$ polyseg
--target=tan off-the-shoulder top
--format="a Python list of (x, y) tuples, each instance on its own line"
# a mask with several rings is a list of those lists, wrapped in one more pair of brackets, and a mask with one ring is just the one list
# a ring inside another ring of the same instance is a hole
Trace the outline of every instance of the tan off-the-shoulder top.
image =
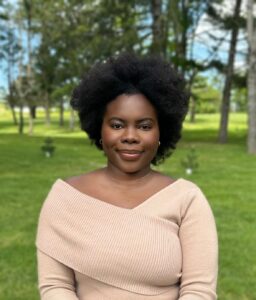
[(123, 299), (140, 300), (144, 299), (169, 300), (211, 300), (216, 299), (217, 266), (218, 254), (216, 228), (213, 216), (209, 205), (203, 194), (196, 185), (184, 179), (180, 179), (161, 190), (133, 209), (122, 208), (102, 201), (80, 192), (59, 178), (53, 186), (42, 208), (39, 221), (37, 238), (39, 285), (42, 300), (84, 300)]

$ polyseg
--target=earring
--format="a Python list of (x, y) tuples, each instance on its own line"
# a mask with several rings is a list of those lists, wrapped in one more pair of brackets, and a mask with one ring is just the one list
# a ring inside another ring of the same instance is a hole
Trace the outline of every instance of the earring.
[(159, 147), (161, 144), (160, 140), (158, 143)]
[(102, 145), (102, 139), (100, 139), (99, 142), (100, 145)]

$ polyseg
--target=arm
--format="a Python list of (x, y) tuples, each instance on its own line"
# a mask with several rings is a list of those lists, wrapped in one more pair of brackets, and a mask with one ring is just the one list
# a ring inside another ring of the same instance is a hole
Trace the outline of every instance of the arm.
[(75, 292), (75, 280), (73, 271), (69, 268), (61, 263), (55, 260), (49, 256), (39, 250), (37, 251), (38, 265), (38, 274), (39, 288), (41, 300), (79, 300)]
[(194, 191), (189, 203), (184, 212), (179, 234), (181, 243), (183, 259), (182, 273), (180, 291), (180, 296), (179, 300), (213, 300), (217, 299), (216, 293), (216, 289), (218, 265), (218, 243), (215, 223), (213, 215), (209, 205), (203, 194), (200, 190)]

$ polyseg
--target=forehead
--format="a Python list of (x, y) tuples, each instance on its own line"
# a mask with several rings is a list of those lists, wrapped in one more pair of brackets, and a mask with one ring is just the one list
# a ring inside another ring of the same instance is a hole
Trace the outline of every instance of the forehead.
[(155, 108), (145, 96), (141, 94), (134, 94), (130, 95), (122, 94), (108, 104), (106, 108), (105, 117), (133, 118), (136, 119), (151, 118), (155, 119), (157, 118), (157, 114)]

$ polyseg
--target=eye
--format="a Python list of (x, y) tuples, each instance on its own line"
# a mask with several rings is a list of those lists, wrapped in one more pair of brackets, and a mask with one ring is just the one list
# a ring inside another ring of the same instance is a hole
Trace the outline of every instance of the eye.
[(123, 125), (119, 123), (113, 123), (109, 126), (112, 126), (110, 127), (117, 130), (123, 128)]
[(140, 124), (139, 127), (141, 129), (147, 131), (151, 129), (152, 127), (152, 125), (150, 124)]

